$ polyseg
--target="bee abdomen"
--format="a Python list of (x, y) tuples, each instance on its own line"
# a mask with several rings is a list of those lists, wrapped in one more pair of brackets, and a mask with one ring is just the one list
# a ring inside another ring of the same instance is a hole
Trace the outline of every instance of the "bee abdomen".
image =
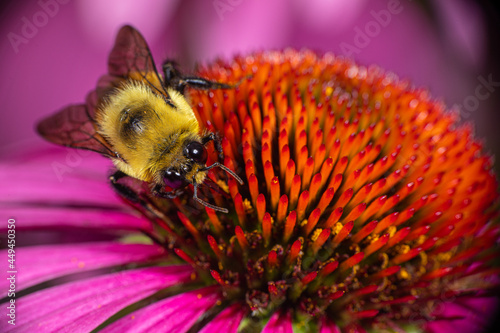
[(137, 110), (133, 112), (130, 108), (125, 108), (122, 112), (120, 119), (119, 131), (119, 135), (124, 142), (129, 146), (134, 146), (137, 140), (143, 132), (145, 127), (145, 112)]

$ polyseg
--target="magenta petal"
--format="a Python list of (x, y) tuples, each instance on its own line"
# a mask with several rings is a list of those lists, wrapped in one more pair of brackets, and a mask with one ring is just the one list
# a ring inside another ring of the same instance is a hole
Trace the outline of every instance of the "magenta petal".
[[(21, 156), (15, 157), (9, 160), (9, 164), (0, 163), (0, 215), (7, 216), (16, 220), (16, 229), (27, 229), (61, 227), (109, 228), (151, 230), (151, 222), (124, 204), (110, 186), (108, 178), (110, 162), (96, 154), (89, 152), (59, 149), (51, 150), (46, 149), (39, 152), (26, 153), (27, 157)], [(6, 224), (0, 226), (0, 230), (6, 230)], [(64, 172), (57, 168), (62, 165)]]
[(112, 165), (110, 161), (96, 153), (80, 150), (57, 148), (42, 148), (34, 151), (24, 151), (23, 155), (8, 157), (8, 163), (0, 162), (0, 204), (9, 207), (13, 204), (26, 203), (51, 204), (76, 204), (90, 206), (112, 206), (123, 207), (122, 203), (109, 184), (108, 176)]
[(323, 317), (321, 321), (321, 324), (320, 333), (341, 333), (341, 332), (337, 325), (332, 322), (325, 317)]
[[(88, 243), (73, 245), (64, 245), (21, 247), (16, 249), (16, 266), (22, 268), (22, 274), (18, 274), (18, 279), (16, 282), (16, 288), (18, 291), (44, 281), (59, 277), (68, 274), (87, 271), (99, 268), (147, 260), (164, 254), (164, 249), (156, 245), (138, 244), (124, 244), (113, 242), (107, 242), (103, 243)], [(5, 279), (0, 280), (0, 291), (5, 294), (3, 291), (8, 289), (8, 281)], [(3, 250), (1, 255), (7, 259), (7, 250)], [(8, 271), (5, 267), (4, 271)]]
[[(176, 284), (188, 282), (193, 271), (190, 265), (154, 267), (121, 272), (96, 278), (66, 284), (34, 293), (16, 300), (16, 310), (19, 315), (15, 326), (9, 327), (5, 332), (13, 331), (20, 332), (86, 332), (90, 331), (123, 308), (162, 289)], [(1, 325), (6, 325), (4, 320)]]
[[(21, 148), (17, 147), (8, 151), (4, 151), (3, 160), (7, 162), (2, 165), (16, 169), (20, 167), (27, 167), (31, 165), (44, 174), (51, 174), (54, 178), (58, 178), (64, 179), (66, 175), (77, 174), (79, 173), (96, 177), (102, 176), (106, 177), (106, 173), (112, 165), (109, 159), (91, 151), (85, 150), (79, 150), (72, 148), (64, 147), (41, 141), (36, 143), (30, 143)], [(60, 165), (67, 167), (62, 174), (57, 172)]]
[[(484, 332), (488, 329), (489, 321), (496, 319), (493, 316), (498, 309), (498, 299), (494, 297), (469, 297), (451, 301), (438, 303), (433, 313), (434, 316), (445, 318), (440, 320), (440, 319), (426, 323), (425, 327), (427, 332), (435, 333), (456, 332), (465, 333)], [(455, 318), (450, 320), (446, 318)]]
[(235, 304), (225, 309), (220, 313), (201, 330), (200, 333), (222, 333), (220, 332), (228, 333), (237, 332), (242, 319), (245, 314), (246, 313), (241, 304)]
[(275, 312), (272, 316), (267, 324), (262, 331), (262, 333), (293, 333), (291, 316), (289, 312), (284, 313), (280, 312)]
[(0, 190), (0, 202), (3, 204), (8, 204), (28, 202), (33, 202), (41, 204), (75, 204), (91, 206), (101, 206), (105, 205), (122, 206), (120, 199), (113, 191), (108, 182), (103, 179), (94, 179), (83, 176), (69, 175), (61, 181), (28, 167), (20, 167), (15, 169), (9, 168), (0, 168), (0, 182), (2, 186)]
[[(119, 209), (106, 209), (97, 207), (93, 208), (80, 208), (61, 206), (53, 206), (43, 207), (30, 205), (23, 207), (7, 208), (0, 206), (0, 214), (6, 216), (13, 217), (16, 221), (16, 229), (29, 229), (70, 227), (131, 230), (151, 230), (152, 226), (150, 221), (144, 217), (135, 215), (123, 205)], [(0, 226), (0, 230), (5, 230), (6, 226)]]
[(167, 332), (171, 333), (178, 332), (186, 332), (195, 322), (202, 315), (220, 299), (220, 295), (217, 293), (218, 287), (207, 287), (167, 298), (135, 312), (119, 320), (102, 330), (102, 332)]

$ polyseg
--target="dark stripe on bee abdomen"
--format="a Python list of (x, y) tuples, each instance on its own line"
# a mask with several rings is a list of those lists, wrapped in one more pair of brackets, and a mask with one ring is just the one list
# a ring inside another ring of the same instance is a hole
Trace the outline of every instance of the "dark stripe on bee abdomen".
[(136, 109), (126, 108), (122, 110), (120, 120), (120, 127), (119, 134), (122, 140), (129, 146), (135, 146), (138, 137), (144, 132), (145, 122), (146, 119), (149, 115), (147, 110), (143, 109)]

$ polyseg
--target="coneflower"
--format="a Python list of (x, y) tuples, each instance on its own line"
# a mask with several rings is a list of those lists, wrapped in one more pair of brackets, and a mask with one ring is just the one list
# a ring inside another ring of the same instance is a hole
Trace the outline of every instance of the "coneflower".
[[(497, 182), (492, 170), (492, 159), (481, 151), (481, 145), (473, 138), (471, 126), (458, 124), (458, 116), (430, 97), (428, 93), (375, 66), (365, 67), (331, 54), (318, 55), (309, 51), (288, 50), (263, 52), (215, 62), (199, 69), (197, 75), (221, 82), (240, 82), (234, 89), (209, 91), (188, 90), (188, 96), (202, 128), (220, 134), (225, 157), (224, 164), (245, 180), (243, 185), (213, 168), (208, 175), (220, 189), (204, 187), (203, 194), (206, 201), (229, 210), (227, 215), (194, 203), (191, 190), (173, 200), (150, 197), (146, 207), (130, 203), (152, 222), (148, 227), (140, 227), (145, 219), (133, 215), (130, 208), (122, 207), (125, 220), (151, 237), (155, 244), (104, 243), (25, 249), (30, 255), (69, 258), (76, 253), (83, 252), (95, 276), (40, 290), (18, 299), (19, 322), (15, 329), (55, 331), (60, 330), (147, 331), (262, 332), (289, 332), (440, 331), (433, 323), (458, 323), (470, 316), (448, 313), (445, 307), (467, 308), (467, 303), (488, 298), (498, 284), (498, 271), (493, 262), (498, 253), (499, 226), (492, 220), (496, 216)], [(37, 265), (31, 274), (37, 277), (24, 287), (78, 271), (75, 266), (58, 269), (51, 263), (52, 270)], [(85, 208), (74, 204), (64, 209), (85, 213)], [(218, 158), (212, 149), (207, 166)], [(118, 272), (95, 269), (113, 266)], [(91, 247), (102, 257), (92, 256)], [(124, 265), (136, 262), (139, 268)]]

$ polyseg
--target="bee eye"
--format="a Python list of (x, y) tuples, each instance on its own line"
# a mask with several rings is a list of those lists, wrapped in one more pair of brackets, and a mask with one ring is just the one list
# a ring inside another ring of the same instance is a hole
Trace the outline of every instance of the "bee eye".
[(204, 164), (206, 162), (207, 158), (207, 153), (205, 148), (201, 143), (197, 142), (191, 142), (186, 146), (185, 151), (185, 155), (189, 158), (193, 160), (198, 163)]
[(178, 171), (174, 169), (167, 169), (164, 173), (163, 179), (166, 186), (168, 186), (172, 188), (173, 189), (177, 189), (183, 187), (185, 184), (185, 177)]

